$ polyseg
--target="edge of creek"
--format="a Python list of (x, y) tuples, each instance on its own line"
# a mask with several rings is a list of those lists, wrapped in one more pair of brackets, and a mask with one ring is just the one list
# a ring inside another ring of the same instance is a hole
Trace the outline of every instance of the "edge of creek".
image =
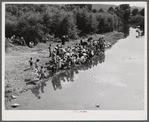
[[(12, 66), (13, 65), (13, 60), (14, 60), (14, 62), (16, 63), (16, 60), (19, 60), (18, 62), (17, 65), (14, 66), (15, 69), (17, 66), (19, 66), (23, 64), (23, 62), (26, 62), (26, 64), (27, 66), (24, 67), (29, 67), (29, 64), (28, 61), (29, 61), (29, 57), (32, 57), (37, 59), (37, 58), (40, 58), (40, 61), (42, 65), (43, 65), (48, 62), (48, 55), (49, 55), (48, 50), (47, 51), (44, 50), (48, 49), (48, 46), (49, 45), (48, 42), (44, 44), (39, 44), (36, 47), (33, 48), (28, 48), (28, 47), (14, 46), (14, 45), (12, 45), (7, 49), (7, 52), (5, 53), (5, 93), (4, 96), (5, 96), (5, 105), (7, 105), (8, 102), (11, 101), (14, 98), (12, 97), (14, 94), (15, 96), (19, 96), (22, 92), (25, 92), (33, 88), (37, 87), (38, 85), (40, 85), (41, 83), (43, 83), (53, 78), (52, 77), (54, 77), (58, 75), (60, 73), (66, 70), (65, 69), (64, 70), (61, 70), (59, 72), (56, 72), (53, 76), (48, 77), (42, 80), (39, 80), (38, 82), (36, 82), (36, 84), (29, 84), (27, 85), (24, 81), (26, 77), (25, 76), (29, 75), (32, 72), (26, 71), (26, 72), (28, 72), (28, 73), (25, 73), (25, 71), (22, 71), (20, 70), (21, 71), (21, 74), (20, 75), (16, 75), (16, 74), (19, 74), (18, 72), (19, 72), (20, 67), (17, 70), (14, 70)], [(106, 33), (106, 34), (103, 34), (104, 35), (96, 34), (96, 35), (92, 35), (93, 38), (96, 39), (99, 38), (100, 36), (104, 36), (105, 41), (106, 40), (106, 49), (108, 49), (111, 48), (113, 44), (114, 45), (119, 40), (124, 38), (124, 33), (121, 32), (113, 31), (114, 32)], [(65, 46), (73, 46), (75, 43), (79, 42), (80, 39), (76, 40), (72, 42), (71, 40), (70, 42), (66, 42), (66, 45)], [(52, 43), (52, 48), (55, 47), (55, 46), (57, 43)], [(19, 58), (23, 58), (24, 57), (25, 58), (24, 60), (22, 59), (22, 60), (19, 60)], [(37, 55), (38, 52), (40, 55), (43, 54), (42, 56), (39, 56)], [(13, 72), (14, 76), (11, 76), (12, 74), (11, 74)], [(46, 53), (46, 56), (44, 55), (44, 53)], [(7, 66), (11, 65), (10, 67)], [(43, 57), (43, 55), (45, 56), (45, 57)], [(25, 58), (25, 56), (28, 56)], [(47, 56), (46, 60), (45, 58)], [(80, 65), (77, 65), (76, 67)], [(73, 67), (71, 67), (71, 70)], [(12, 71), (9, 71), (9, 70), (12, 70)], [(22, 75), (22, 77), (19, 76)], [(45, 47), (45, 45), (47, 46)], [(10, 62), (9, 60), (11, 60)], [(23, 62), (21, 62), (23, 60)], [(69, 70), (68, 68), (67, 70)]]

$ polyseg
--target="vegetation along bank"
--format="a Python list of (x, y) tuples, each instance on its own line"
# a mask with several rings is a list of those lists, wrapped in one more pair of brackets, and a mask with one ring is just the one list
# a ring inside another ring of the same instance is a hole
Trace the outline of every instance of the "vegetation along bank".
[[(75, 4), (71, 5), (45, 5), (19, 4), (15, 5), (15, 4), (11, 5), (7, 4), (6, 7), (6, 41), (5, 72), (5, 95), (6, 101), (12, 99), (11, 95), (19, 95), (21, 92), (35, 86), (33, 85), (26, 85), (25, 80), (30, 78), (31, 70), (25, 70), (29, 68), (29, 64), (28, 62), (31, 56), (35, 60), (36, 58), (40, 59), (40, 65), (45, 65), (45, 63), (49, 61), (48, 54), (49, 56), (48, 49), (48, 45), (51, 44), (53, 49), (56, 45), (55, 40), (61, 40), (61, 35), (68, 35), (70, 41), (66, 42), (65, 46), (72, 46), (79, 42), (81, 37), (85, 37), (87, 38), (91, 36), (95, 39), (97, 39), (102, 35), (104, 35), (105, 43), (106, 46), (109, 45), (111, 46), (119, 40), (119, 39), (124, 38), (124, 33), (118, 32), (120, 26), (124, 26), (125, 24), (129, 24), (133, 23), (142, 28), (144, 28), (144, 9), (138, 10), (131, 10), (130, 6), (126, 4), (121, 5), (114, 8), (110, 7), (107, 11), (101, 9), (97, 10), (92, 8), (92, 5), (88, 5), (84, 4), (79, 5)], [(14, 34), (18, 38), (13, 43), (8, 41)], [(19, 40), (23, 38), (26, 44), (26, 46), (21, 44)], [(29, 44), (32, 40), (34, 44), (35, 44), (33, 48), (29, 48)]]

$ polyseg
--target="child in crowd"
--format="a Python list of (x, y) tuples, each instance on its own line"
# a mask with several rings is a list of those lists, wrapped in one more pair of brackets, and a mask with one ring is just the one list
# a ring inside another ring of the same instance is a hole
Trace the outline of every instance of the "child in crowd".
[(32, 56), (29, 61), (30, 65), (30, 69), (33, 70), (33, 63)]
[(35, 70), (36, 68), (39, 72), (39, 64), (38, 64), (40, 60), (38, 58), (35, 63)]
[(40, 76), (37, 69), (35, 69), (33, 73), (33, 79), (35, 80), (39, 80)]
[(44, 66), (41, 66), (39, 74), (40, 74), (40, 79), (44, 79), (46, 76), (46, 72), (43, 67)]
[(51, 57), (52, 50), (51, 49), (51, 44), (49, 44), (49, 57)]

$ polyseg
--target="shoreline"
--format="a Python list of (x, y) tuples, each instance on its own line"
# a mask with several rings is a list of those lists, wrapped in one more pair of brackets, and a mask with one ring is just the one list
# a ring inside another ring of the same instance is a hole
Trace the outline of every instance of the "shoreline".
[[(26, 91), (38, 85), (42, 82), (44, 82), (47, 80), (48, 80), (54, 76), (52, 76), (39, 82), (35, 85), (26, 85), (26, 83), (24, 83), (24, 80), (30, 77), (31, 72), (30, 70), (24, 71), (24, 69), (25, 69), (29, 68), (29, 64), (28, 61), (30, 57), (34, 57), (32, 58), (35, 59), (39, 58), (40, 60), (39, 66), (40, 65), (45, 65), (45, 63), (49, 61), (48, 54), (49, 56), (48, 48), (49, 42), (46, 43), (39, 43), (38, 45), (33, 48), (24, 47), (20, 46), (14, 46), (11, 50), (11, 47), (9, 51), (11, 52), (6, 53), (5, 62), (6, 66), (5, 64), (6, 71), (5, 69), (5, 104), (12, 99), (12, 95), (14, 95), (19, 96), (21, 93)], [(106, 41), (106, 49), (110, 48), (113, 45), (119, 40), (123, 38), (124, 38), (124, 34), (122, 32), (118, 32), (114, 31), (109, 33), (104, 34), (104, 37)], [(66, 42), (65, 46), (71, 46), (80, 41), (78, 40), (74, 41)], [(98, 34), (95, 34), (97, 35), (92, 35), (93, 38), (96, 38), (102, 35)], [(52, 48), (56, 46), (55, 45), (58, 43), (52, 43)], [(13, 50), (13, 48), (15, 48), (18, 50)], [(57, 75), (56, 73), (55, 75)], [(22, 50), (19, 50), (20, 49)], [(22, 70), (23, 69), (23, 72)]]

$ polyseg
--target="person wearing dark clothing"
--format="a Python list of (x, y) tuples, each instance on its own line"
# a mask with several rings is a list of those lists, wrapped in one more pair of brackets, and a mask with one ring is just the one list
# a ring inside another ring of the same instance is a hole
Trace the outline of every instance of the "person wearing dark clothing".
[(51, 57), (51, 52), (52, 54), (51, 48), (51, 44), (49, 44), (49, 57)]
[(38, 64), (40, 60), (38, 58), (35, 63), (35, 70), (36, 68), (39, 72), (39, 64)]
[(40, 74), (40, 79), (44, 79), (45, 78), (45, 74), (43, 66), (41, 66), (39, 74)]
[(33, 69), (33, 61), (31, 57), (29, 61), (30, 65), (30, 69)]
[(64, 34), (61, 39), (62, 43), (62, 45), (65, 45), (65, 40), (66, 38)]
[(100, 51), (103, 52), (105, 51), (105, 40), (102, 38), (104, 37), (100, 38), (99, 39), (99, 43)]

